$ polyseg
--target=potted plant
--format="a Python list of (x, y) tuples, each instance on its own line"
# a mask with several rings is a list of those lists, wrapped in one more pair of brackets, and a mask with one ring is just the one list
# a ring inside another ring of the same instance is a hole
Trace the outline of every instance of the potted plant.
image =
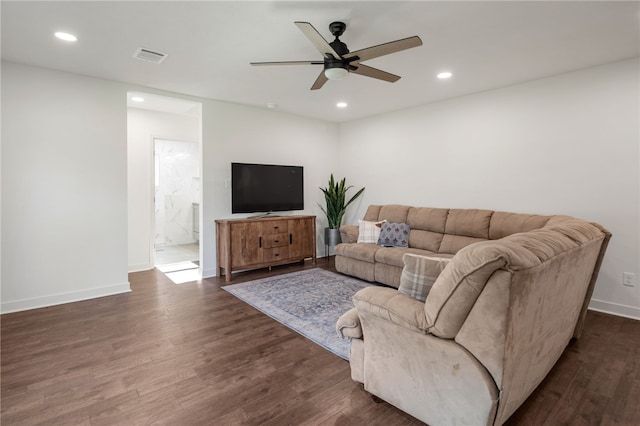
[(341, 242), (339, 230), (346, 208), (362, 194), (365, 188), (361, 189), (346, 202), (346, 193), (353, 186), (346, 186), (346, 177), (339, 182), (334, 180), (333, 174), (331, 174), (327, 188), (318, 188), (324, 193), (326, 205), (326, 208), (320, 206), (327, 218), (328, 222), (328, 226), (325, 230), (325, 246), (334, 246)]

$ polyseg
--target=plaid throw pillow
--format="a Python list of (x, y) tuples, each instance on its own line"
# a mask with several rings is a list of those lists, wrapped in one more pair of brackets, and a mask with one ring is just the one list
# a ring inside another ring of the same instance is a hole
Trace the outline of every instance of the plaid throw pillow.
[(400, 284), (398, 291), (402, 292), (421, 301), (425, 301), (431, 288), (439, 275), (449, 263), (450, 258), (430, 257), (407, 253), (403, 255), (404, 267), (401, 275)]
[(357, 243), (370, 243), (377, 244), (381, 230), (381, 225), (387, 221), (374, 222), (359, 220), (359, 231)]
[(408, 247), (410, 227), (407, 223), (383, 223), (381, 229), (380, 235), (377, 243), (378, 245), (396, 247)]

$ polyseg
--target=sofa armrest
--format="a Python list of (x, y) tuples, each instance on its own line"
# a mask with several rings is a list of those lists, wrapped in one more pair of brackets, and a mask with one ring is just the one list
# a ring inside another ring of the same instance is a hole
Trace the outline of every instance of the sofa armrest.
[(351, 338), (362, 339), (363, 336), (362, 331), (360, 319), (357, 312), (356, 308), (352, 308), (340, 316), (336, 324), (336, 330), (338, 334), (341, 338)]
[(361, 318), (371, 315), (384, 319), (402, 327), (418, 332), (427, 334), (428, 326), (424, 310), (424, 303), (392, 288), (380, 287), (367, 287), (357, 292), (353, 297), (354, 303)]
[(344, 225), (339, 228), (341, 237), (341, 242), (346, 243), (356, 243), (358, 239), (359, 229), (358, 225)]

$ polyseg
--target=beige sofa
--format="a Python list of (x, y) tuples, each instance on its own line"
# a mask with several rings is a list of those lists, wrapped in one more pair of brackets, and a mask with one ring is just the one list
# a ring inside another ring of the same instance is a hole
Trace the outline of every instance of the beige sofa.
[[(351, 338), (350, 361), (352, 379), (364, 384), (366, 390), (430, 425), (491, 425), (504, 423), (541, 382), (559, 358), (572, 337), (578, 337), (606, 247), (611, 234), (599, 225), (566, 216), (541, 216), (477, 210), (419, 208), (395, 206), (370, 206), (364, 219), (409, 223), (411, 228), (408, 248), (390, 248), (353, 242), (358, 227), (342, 227), (344, 243), (336, 247), (336, 270), (398, 288), (403, 268), (402, 258), (405, 252), (452, 258), (434, 282), (424, 303), (390, 287), (367, 287), (353, 297), (355, 308), (340, 317), (337, 327), (342, 336)], [(404, 271), (419, 274), (425, 271)]]

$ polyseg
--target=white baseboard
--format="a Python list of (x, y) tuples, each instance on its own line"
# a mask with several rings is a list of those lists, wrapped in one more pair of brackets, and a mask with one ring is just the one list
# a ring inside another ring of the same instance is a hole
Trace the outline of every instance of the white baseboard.
[(137, 272), (146, 271), (154, 269), (154, 265), (148, 264), (139, 264), (135, 265), (129, 265), (128, 268), (128, 273), (132, 273)]
[(608, 302), (595, 299), (591, 299), (588, 309), (596, 311), (632, 319), (640, 320), (640, 308)]
[(201, 270), (202, 274), (202, 278), (210, 278), (215, 277), (217, 276), (217, 272), (216, 268), (210, 268), (206, 269), (203, 269)]
[(63, 293), (47, 296), (29, 299), (25, 299), (7, 302), (0, 304), (0, 312), (2, 314), (27, 310), (57, 305), (90, 299), (124, 293), (131, 291), (129, 282), (74, 292)]

